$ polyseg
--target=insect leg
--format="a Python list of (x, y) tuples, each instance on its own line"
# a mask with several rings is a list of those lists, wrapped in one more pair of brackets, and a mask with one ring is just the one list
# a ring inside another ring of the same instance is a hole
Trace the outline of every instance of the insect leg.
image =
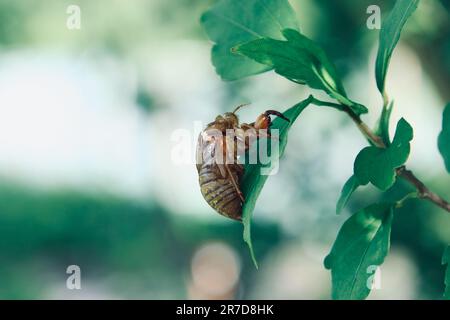
[(226, 178), (227, 176), (227, 172), (225, 168), (226, 166), (223, 164), (217, 164), (218, 167), (221, 175), (223, 177), (221, 178)]
[(225, 167), (228, 173), (228, 175), (238, 194), (243, 203), (245, 201), (244, 197), (237, 183), (234, 178), (228, 165), (225, 165)]
[(290, 120), (280, 112), (275, 110), (268, 110), (263, 114), (267, 116), (274, 115), (275, 115), (283, 119), (288, 122), (290, 122)]

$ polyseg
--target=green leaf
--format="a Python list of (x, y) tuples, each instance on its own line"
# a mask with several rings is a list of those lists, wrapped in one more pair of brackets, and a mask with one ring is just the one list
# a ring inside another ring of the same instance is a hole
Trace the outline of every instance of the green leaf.
[(287, 0), (220, 0), (214, 4), (211, 8), (202, 15), (201, 22), (208, 36), (215, 44), (212, 49), (212, 61), (217, 73), (225, 80), (236, 80), (248, 76), (264, 72), (272, 69), (266, 65), (260, 64), (240, 55), (235, 54), (231, 52), (231, 48), (241, 43), (247, 42), (261, 37), (282, 38), (281, 30), (287, 28), (298, 29), (295, 13)]
[(353, 174), (347, 181), (344, 185), (339, 199), (336, 205), (336, 214), (340, 214), (343, 209), (346, 205), (348, 201), (353, 193), (360, 185), (357, 179)]
[(443, 265), (447, 264), (447, 266), (445, 276), (445, 286), (444, 299), (450, 300), (450, 246), (448, 246), (444, 252), (442, 259), (442, 263)]
[(376, 131), (375, 129), (375, 134), (381, 137), (386, 146), (390, 146), (390, 137), (389, 130), (390, 118), (392, 113), (393, 107), (393, 102), (390, 102), (387, 106), (383, 108), (380, 118), (378, 121), (378, 125)]
[(262, 64), (272, 69), (277, 73), (296, 83), (305, 84), (312, 88), (323, 90), (341, 103), (350, 107), (353, 111), (359, 115), (367, 112), (367, 108), (348, 99), (345, 90), (334, 65), (320, 46), (297, 31), (292, 29), (285, 29), (282, 32), (287, 41), (272, 39), (267, 37), (254, 40), (237, 46), (233, 50)]
[[(245, 198), (245, 202), (243, 206), (243, 216), (244, 234), (243, 232), (244, 241), (248, 244), (252, 258), (256, 267), (257, 267), (257, 262), (254, 253), (251, 238), (251, 220), (257, 199), (269, 175), (263, 174), (261, 170), (267, 170), (272, 167), (274, 161), (278, 161), (278, 159), (273, 159), (267, 164), (258, 163), (256, 164), (246, 164), (245, 167), (244, 175), (241, 182), (241, 190), (243, 193)], [(310, 97), (292, 107), (282, 114), (290, 120), (290, 123), (277, 117), (272, 123), (271, 130), (278, 129), (279, 131), (279, 157), (283, 155), (287, 142), (289, 130), (302, 111), (310, 104), (314, 97), (310, 96)]]
[(374, 204), (358, 212), (350, 217), (343, 225), (339, 232), (336, 240), (329, 255), (325, 259), (324, 264), (326, 268), (331, 270), (332, 278), (332, 299), (365, 299), (371, 291), (368, 285), (369, 277), (373, 274), (367, 269), (373, 266), (380, 266), (383, 262), (388, 253), (390, 245), (390, 237), (393, 215), (394, 204)]
[(450, 173), (450, 102), (446, 107), (443, 114), (442, 131), (439, 136), (438, 141), (438, 145), (440, 152), (444, 159), (445, 165), (448, 172)]
[(397, 126), (395, 135), (391, 145), (386, 148), (380, 148), (373, 146), (367, 147), (360, 151), (355, 160), (354, 167), (354, 174), (361, 185), (365, 185), (370, 182), (381, 190), (386, 190), (394, 184), (396, 175), (395, 169), (403, 165), (408, 158), (410, 151), (410, 142), (413, 138), (413, 130), (407, 121), (402, 118), (398, 123)]
[(379, 37), (379, 45), (375, 69), (377, 85), (380, 92), (385, 96), (385, 83), (387, 71), (391, 57), (395, 47), (399, 40), (401, 32), (408, 19), (417, 8), (419, 0), (397, 0), (393, 9), (383, 22)]

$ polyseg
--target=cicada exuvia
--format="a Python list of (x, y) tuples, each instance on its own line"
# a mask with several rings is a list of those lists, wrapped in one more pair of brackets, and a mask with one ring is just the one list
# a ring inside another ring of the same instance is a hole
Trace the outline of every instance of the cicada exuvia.
[(241, 182), (244, 172), (244, 165), (237, 160), (238, 156), (239, 144), (243, 145), (244, 151), (248, 151), (253, 140), (248, 137), (271, 137), (269, 131), (272, 122), (270, 116), (275, 115), (289, 122), (289, 120), (280, 112), (273, 110), (269, 110), (258, 116), (255, 122), (249, 124), (245, 123), (239, 124), (239, 120), (236, 112), (244, 105), (240, 105), (232, 112), (228, 112), (222, 115), (217, 116), (215, 120), (207, 125), (204, 131), (200, 133), (198, 140), (196, 155), (197, 167), (201, 192), (208, 204), (220, 214), (229, 218), (237, 220), (242, 220), (242, 207), (245, 200), (240, 188)]

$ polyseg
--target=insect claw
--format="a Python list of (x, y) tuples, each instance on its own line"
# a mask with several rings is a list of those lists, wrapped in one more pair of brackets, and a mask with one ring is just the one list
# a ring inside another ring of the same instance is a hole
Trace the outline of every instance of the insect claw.
[(268, 110), (264, 113), (266, 116), (275, 115), (283, 119), (288, 122), (289, 122), (291, 121), (280, 112), (275, 110)]

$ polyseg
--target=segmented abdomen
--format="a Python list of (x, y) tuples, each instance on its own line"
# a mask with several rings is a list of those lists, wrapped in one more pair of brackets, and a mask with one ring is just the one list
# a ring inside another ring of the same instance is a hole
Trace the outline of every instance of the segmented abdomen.
[[(235, 187), (229, 178), (223, 178), (220, 172), (218, 165), (212, 164), (204, 164), (198, 166), (200, 189), (201, 187), (201, 192), (208, 204), (220, 214), (235, 220), (242, 220), (242, 203)], [(242, 175), (243, 169), (241, 165), (234, 164), (229, 166), (235, 180), (235, 181), (239, 182)]]

